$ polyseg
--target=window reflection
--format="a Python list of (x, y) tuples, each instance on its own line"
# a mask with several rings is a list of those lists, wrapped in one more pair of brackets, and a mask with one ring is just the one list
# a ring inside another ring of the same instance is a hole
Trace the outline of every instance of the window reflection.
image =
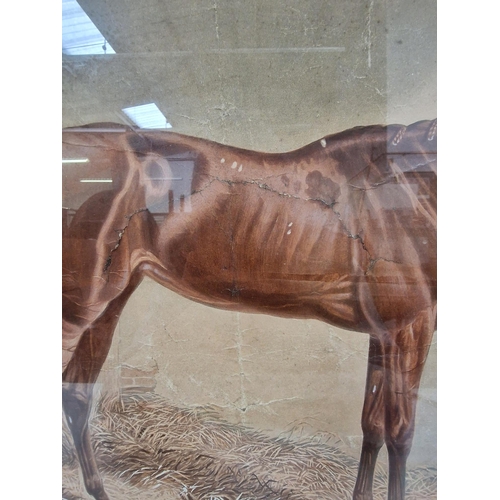
[(62, 0), (62, 53), (70, 55), (114, 54), (116, 53), (81, 7), (76, 0)]
[[(130, 161), (125, 152), (111, 146), (94, 147), (74, 144), (70, 141), (64, 144), (62, 168), (63, 186), (62, 200), (63, 234), (68, 230), (76, 213), (82, 205), (91, 200), (100, 202), (102, 207), (105, 199), (110, 203), (123, 186), (130, 166), (126, 163)], [(134, 160), (140, 162), (139, 170), (142, 176), (135, 188), (143, 190), (143, 206), (150, 212), (157, 223), (162, 222), (168, 213), (192, 212), (191, 197), (194, 170), (197, 158), (196, 151), (177, 151), (172, 155), (153, 153), (135, 155)], [(96, 220), (101, 220), (101, 215), (96, 213)]]

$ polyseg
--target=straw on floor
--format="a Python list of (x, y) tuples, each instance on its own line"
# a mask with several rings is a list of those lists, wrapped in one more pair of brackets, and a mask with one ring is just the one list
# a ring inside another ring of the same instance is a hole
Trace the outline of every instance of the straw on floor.
[[(102, 399), (98, 404), (91, 425), (96, 454), (106, 489), (113, 500), (125, 499), (156, 500), (346, 500), (351, 498), (357, 471), (357, 461), (333, 446), (303, 439), (287, 438), (271, 438), (260, 432), (228, 423), (206, 408), (178, 408), (168, 404), (163, 398), (151, 394)], [(88, 498), (82, 486), (76, 455), (68, 429), (63, 424), (63, 499), (78, 500)], [(436, 470), (431, 468), (418, 468), (407, 473), (407, 500), (437, 499)], [(387, 489), (387, 474), (379, 467), (375, 480), (374, 499), (385, 500)]]

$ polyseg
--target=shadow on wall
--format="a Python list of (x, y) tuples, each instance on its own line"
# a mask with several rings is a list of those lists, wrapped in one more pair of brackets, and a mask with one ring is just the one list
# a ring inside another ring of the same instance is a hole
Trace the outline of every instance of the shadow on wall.
[[(163, 398), (152, 394), (103, 398), (98, 404), (91, 423), (99, 466), (104, 475), (104, 484), (113, 499), (141, 498), (141, 500), (250, 500), (295, 500), (350, 499), (357, 473), (357, 461), (346, 455), (334, 446), (316, 438), (302, 439), (291, 437), (272, 438), (246, 427), (233, 425), (223, 420), (210, 408), (178, 408), (168, 404)], [(63, 499), (72, 500), (87, 498), (81, 486), (76, 455), (69, 432), (64, 425), (63, 430)], [(407, 484), (407, 500), (437, 498), (436, 469), (424, 467), (408, 471)], [(374, 484), (374, 498), (383, 500), (387, 489), (387, 477), (383, 469), (378, 469)]]

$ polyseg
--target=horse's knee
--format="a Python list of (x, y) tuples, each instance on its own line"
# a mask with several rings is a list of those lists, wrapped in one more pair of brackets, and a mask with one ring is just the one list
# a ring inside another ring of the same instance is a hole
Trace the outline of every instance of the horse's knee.
[(376, 447), (380, 448), (384, 444), (385, 438), (385, 427), (384, 422), (377, 418), (372, 418), (368, 417), (362, 419), (363, 442), (369, 443)]
[(369, 444), (374, 448), (378, 450), (384, 443), (385, 437), (385, 414), (383, 404), (385, 404), (381, 395), (377, 402), (371, 401), (371, 402), (365, 397), (365, 405), (362, 417), (361, 426), (363, 434), (363, 444)]
[(82, 439), (86, 428), (88, 424), (88, 417), (90, 412), (90, 408), (92, 400), (92, 390), (87, 387), (78, 387), (81, 386), (86, 386), (89, 384), (63, 384), (62, 397), (62, 406), (70, 429), (73, 435), (75, 442)]
[(415, 424), (414, 417), (414, 412), (410, 412), (404, 419), (400, 414), (398, 419), (391, 415), (387, 422), (385, 436), (385, 441), (389, 454), (406, 459), (411, 450), (414, 433)]
[(386, 437), (386, 445), (389, 457), (389, 458), (393, 457), (397, 461), (401, 460), (405, 462), (409, 455), (411, 451), (412, 445), (412, 438), (405, 438), (397, 437), (399, 438), (394, 438)]
[(82, 409), (87, 407), (90, 403), (92, 395), (92, 392), (88, 386), (90, 384), (63, 383), (62, 388), (62, 401), (64, 409)]

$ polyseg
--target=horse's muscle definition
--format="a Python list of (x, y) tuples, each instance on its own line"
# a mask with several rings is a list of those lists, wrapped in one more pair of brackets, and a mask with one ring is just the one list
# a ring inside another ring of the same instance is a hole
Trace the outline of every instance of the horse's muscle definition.
[(371, 499), (375, 460), (384, 442), (387, 447), (389, 460), (388, 499), (404, 499), (405, 466), (414, 434), (415, 408), (421, 374), (436, 324), (436, 220), (437, 126), (435, 120), (402, 125), (359, 127), (322, 138), (294, 152), (268, 154), (240, 149), (174, 133), (137, 130), (106, 124), (63, 130), (63, 158), (86, 161), (79, 167), (88, 179), (108, 179), (109, 190), (91, 192), (88, 184), (66, 181), (77, 205), (69, 223), (63, 223), (63, 406), (74, 440), (86, 488), (98, 500), (107, 500), (94, 455), (87, 422), (94, 384), (107, 355), (114, 330), (123, 307), (144, 276), (192, 300), (218, 308), (298, 318), (314, 318), (339, 327), (369, 334), (370, 342), (364, 406), (362, 414), (363, 443), (353, 499)]

